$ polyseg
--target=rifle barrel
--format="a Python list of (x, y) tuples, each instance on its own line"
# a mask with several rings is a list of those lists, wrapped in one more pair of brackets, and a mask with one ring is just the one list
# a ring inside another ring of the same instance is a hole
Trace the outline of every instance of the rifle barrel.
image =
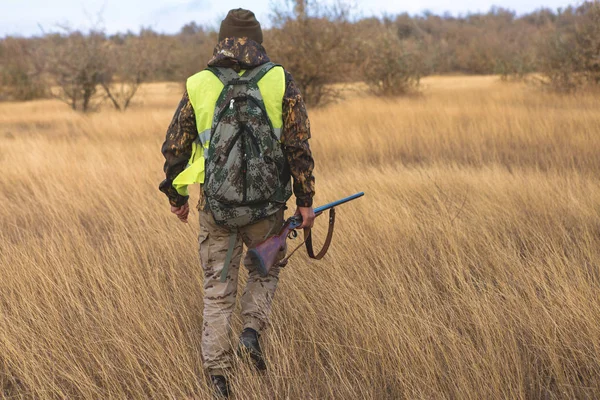
[(332, 202), (316, 208), (317, 209), (314, 209), (315, 214), (320, 213), (329, 209), (345, 203), (363, 196), (365, 192), (360, 192), (355, 194), (339, 200)]

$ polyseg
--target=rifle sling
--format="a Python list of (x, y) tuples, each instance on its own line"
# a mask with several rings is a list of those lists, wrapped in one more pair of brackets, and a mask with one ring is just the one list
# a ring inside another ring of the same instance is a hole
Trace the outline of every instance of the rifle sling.
[(304, 229), (305, 244), (307, 251), (309, 257), (313, 259), (319, 260), (323, 258), (327, 252), (332, 241), (335, 221), (335, 208), (331, 208), (329, 212), (329, 226), (327, 235), (324, 243), (322, 248), (319, 253), (315, 255), (312, 243), (312, 233), (310, 229)]
[(229, 236), (229, 243), (223, 268), (220, 275), (220, 282), (226, 282), (229, 270), (233, 255), (233, 252), (236, 246), (237, 237), (238, 233), (237, 231), (232, 231)]

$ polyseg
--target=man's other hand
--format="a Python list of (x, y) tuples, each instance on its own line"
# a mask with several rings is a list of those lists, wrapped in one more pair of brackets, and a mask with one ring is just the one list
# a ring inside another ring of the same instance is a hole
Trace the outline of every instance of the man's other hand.
[(301, 215), (302, 217), (302, 225), (297, 229), (301, 229), (305, 228), (309, 229), (313, 227), (314, 223), (315, 215), (314, 211), (312, 207), (298, 207), (296, 211), (296, 215)]
[(181, 222), (188, 223), (187, 219), (189, 214), (189, 203), (186, 202), (183, 206), (179, 207), (177, 207), (171, 206), (171, 212), (177, 215), (177, 216)]

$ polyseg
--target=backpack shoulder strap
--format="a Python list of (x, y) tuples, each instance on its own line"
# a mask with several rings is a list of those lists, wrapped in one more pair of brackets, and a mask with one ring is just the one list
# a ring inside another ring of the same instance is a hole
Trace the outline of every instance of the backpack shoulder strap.
[(266, 63), (258, 66), (252, 69), (246, 71), (242, 76), (243, 79), (249, 81), (249, 83), (256, 85), (271, 69), (281, 65), (271, 62)]
[(210, 71), (226, 86), (230, 84), (233, 81), (239, 80), (240, 77), (237, 72), (230, 68), (220, 67), (214, 67), (210, 66), (205, 69)]
[(253, 84), (255, 85), (273, 68), (281, 65), (270, 62), (268, 62), (246, 71), (241, 76), (231, 68), (217, 67), (207, 67), (206, 69), (210, 71), (226, 86), (234, 84)]

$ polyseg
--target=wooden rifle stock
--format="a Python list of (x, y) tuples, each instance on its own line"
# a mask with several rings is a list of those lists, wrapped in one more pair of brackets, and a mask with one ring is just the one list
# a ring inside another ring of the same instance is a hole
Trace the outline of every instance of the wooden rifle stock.
[[(302, 225), (302, 219), (300, 215), (295, 215), (287, 220), (278, 234), (265, 240), (257, 245), (253, 248), (248, 250), (248, 256), (263, 277), (268, 275), (270, 270), (276, 262), (278, 254), (285, 249), (287, 237), (296, 238), (295, 230)], [(305, 229), (304, 233), (306, 246), (309, 257), (319, 260), (325, 255), (332, 240), (335, 217), (335, 211), (334, 207), (358, 198), (364, 196), (363, 191), (350, 196), (314, 209), (315, 216), (320, 216), (325, 210), (330, 210), (329, 229), (325, 243), (321, 251), (315, 256), (312, 246), (312, 237), (310, 229)]]
[(285, 249), (287, 239), (290, 232), (301, 225), (301, 219), (297, 217), (291, 217), (286, 222), (278, 234), (265, 240), (252, 249), (248, 250), (248, 255), (253, 264), (258, 268), (259, 272), (263, 277), (268, 275), (269, 271), (275, 263), (278, 254)]

